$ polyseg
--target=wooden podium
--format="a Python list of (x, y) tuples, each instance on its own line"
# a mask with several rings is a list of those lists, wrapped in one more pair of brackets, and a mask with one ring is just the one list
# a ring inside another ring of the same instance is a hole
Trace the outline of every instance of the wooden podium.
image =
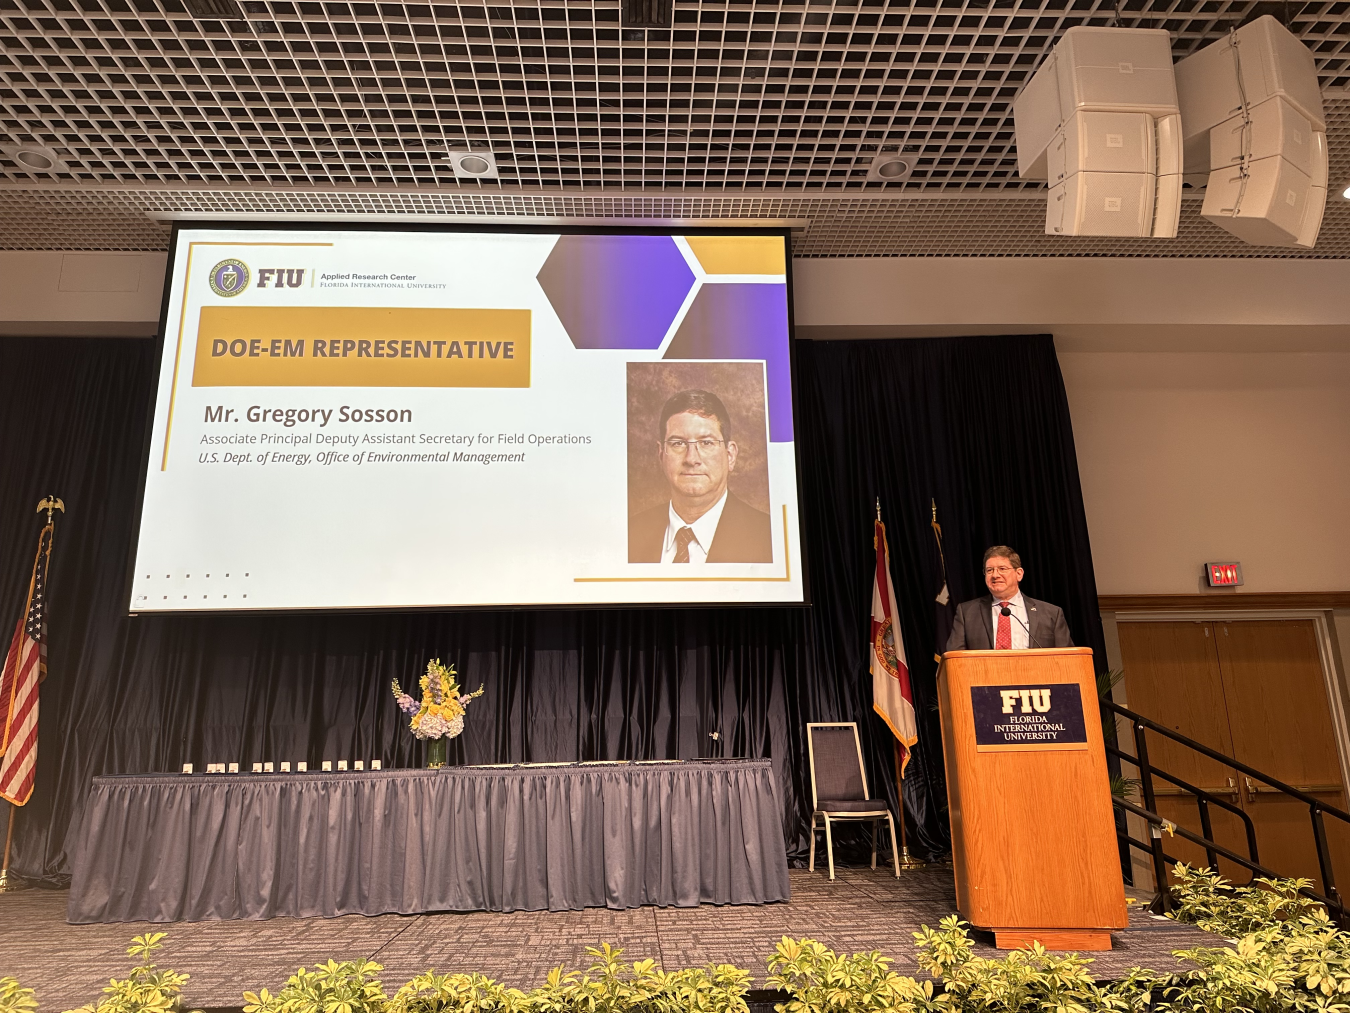
[(1128, 920), (1090, 648), (1008, 651), (956, 651), (945, 653), (938, 679), (958, 910), (973, 927), (994, 932), (998, 948), (1018, 948), (1038, 940), (1049, 949), (1110, 950), (1110, 930), (1127, 927)]

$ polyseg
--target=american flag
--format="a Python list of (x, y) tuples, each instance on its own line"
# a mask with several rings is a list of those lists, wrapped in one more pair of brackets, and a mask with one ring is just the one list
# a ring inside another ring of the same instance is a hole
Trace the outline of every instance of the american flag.
[(33, 790), (37, 756), (39, 685), (46, 675), (45, 579), (52, 541), (53, 525), (49, 522), (42, 531), (33, 570), (26, 611), (17, 624), (0, 679), (0, 788), (0, 796), (17, 806), (22, 806), (30, 799)]

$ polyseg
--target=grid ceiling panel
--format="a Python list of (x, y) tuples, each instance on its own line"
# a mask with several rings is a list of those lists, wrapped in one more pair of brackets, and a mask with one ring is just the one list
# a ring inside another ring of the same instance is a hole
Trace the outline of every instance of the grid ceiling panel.
[(1200, 199), (1186, 197), (1177, 239), (1124, 241), (1105, 238), (1045, 236), (1043, 196), (1033, 193), (875, 195), (866, 193), (821, 195), (724, 193), (720, 195), (664, 193), (499, 192), (442, 190), (285, 190), (243, 187), (231, 189), (89, 187), (81, 189), (0, 187), (0, 249), (53, 249), (157, 250), (166, 248), (170, 225), (146, 214), (174, 213), (232, 217), (261, 215), (298, 218), (307, 215), (341, 216), (506, 218), (515, 217), (802, 220), (808, 224), (792, 243), (797, 257), (884, 256), (1078, 256), (1350, 258), (1350, 202), (1332, 201), (1316, 250), (1262, 248), (1244, 244), (1200, 217)]
[[(451, 205), (476, 190), (503, 207), (529, 189), (569, 194), (698, 191), (703, 201), (720, 192), (826, 198), (809, 234), (826, 252), (896, 248), (899, 213), (919, 221), (932, 243), (997, 255), (1052, 255), (1102, 247), (1117, 255), (1151, 255), (1156, 243), (1038, 238), (1039, 206), (1009, 200), (979, 205), (1002, 220), (974, 222), (965, 204), (900, 205), (849, 210), (848, 196), (968, 193), (1011, 196), (1041, 187), (1017, 178), (1010, 101), (1066, 28), (1082, 24), (1161, 28), (1171, 31), (1178, 58), (1219, 38), (1259, 9), (1289, 14), (1291, 27), (1313, 51), (1324, 90), (1350, 86), (1350, 1), (1258, 5), (1254, 0), (931, 0), (677, 0), (673, 30), (621, 30), (617, 0), (524, 0), (516, 6), (245, 0), (238, 22), (193, 18), (179, 0), (0, 0), (0, 142), (45, 144), (66, 162), (63, 173), (35, 174), (0, 156), (0, 188), (63, 183), (73, 196), (95, 186), (110, 193), (70, 212), (69, 236), (79, 239), (81, 217), (90, 214), (85, 245), (107, 246), (107, 230), (129, 227), (124, 243), (141, 243), (164, 230), (134, 217), (152, 189), (203, 194), (225, 188), (254, 188), (265, 204), (284, 188), (337, 188), (368, 193), (401, 187), (445, 195)], [(500, 181), (456, 181), (447, 150), (490, 149), (500, 165)], [(903, 183), (868, 182), (866, 167), (878, 150), (917, 154), (915, 173)], [(1346, 178), (1346, 102), (1332, 103), (1333, 184)], [(4, 197), (4, 221), (22, 234), (42, 233), (37, 220), (15, 220), (27, 198), (12, 193)], [(1229, 256), (1261, 253), (1235, 243)]]

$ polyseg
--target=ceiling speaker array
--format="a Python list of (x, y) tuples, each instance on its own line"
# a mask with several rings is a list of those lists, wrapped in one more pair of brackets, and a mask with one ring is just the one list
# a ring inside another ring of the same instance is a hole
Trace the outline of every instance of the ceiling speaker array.
[(1181, 126), (1169, 34), (1162, 30), (1074, 27), (1067, 32), (1013, 104), (1020, 176), (1049, 181), (1046, 234), (1130, 237), (1174, 237), (1178, 227), (1182, 178)]
[(1185, 171), (1207, 184), (1202, 214), (1206, 219), (1252, 245), (1312, 248), (1318, 235), (1325, 206), (1328, 181), (1326, 126), (1313, 58), (1308, 49), (1273, 17), (1263, 16), (1175, 65), (1182, 113)]
[(1313, 247), (1325, 205), (1328, 175), (1325, 121), (1311, 52), (1274, 18), (1265, 15), (1173, 67), (1169, 34), (1162, 30), (1080, 27), (1069, 29), (1013, 103), (1020, 176), (1048, 182), (1045, 232), (1056, 235), (1174, 238), (1177, 234), (1183, 181), (1206, 188), (1203, 217), (1252, 245)]

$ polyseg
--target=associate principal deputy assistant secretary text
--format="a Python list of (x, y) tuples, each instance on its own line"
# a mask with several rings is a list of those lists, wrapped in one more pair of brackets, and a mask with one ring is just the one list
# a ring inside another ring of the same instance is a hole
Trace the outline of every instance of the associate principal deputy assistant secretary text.
[[(352, 434), (231, 432), (202, 434), (199, 443), (210, 445), (279, 444), (297, 445), (302, 444), (421, 444), (568, 446), (592, 444), (592, 437), (586, 434), (505, 432), (491, 433), (422, 433), (393, 432)], [(344, 405), (337, 408), (274, 408), (255, 405), (245, 410), (243, 419), (237, 418), (235, 409), (224, 406), (206, 406), (205, 422), (215, 424), (279, 424), (290, 429), (299, 424), (317, 424), (322, 430), (332, 421), (340, 423), (413, 423), (413, 410), (404, 408), (366, 409)]]

